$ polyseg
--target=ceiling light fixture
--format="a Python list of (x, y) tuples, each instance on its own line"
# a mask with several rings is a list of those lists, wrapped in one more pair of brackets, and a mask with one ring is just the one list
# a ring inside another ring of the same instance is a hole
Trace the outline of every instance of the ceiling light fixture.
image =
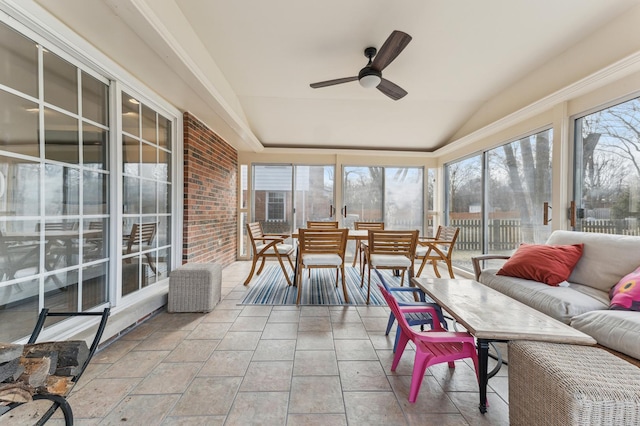
[(138, 105), (140, 104), (140, 102), (134, 98), (130, 98), (129, 101), (129, 102), (133, 104)]
[(381, 82), (382, 78), (381, 77), (381, 72), (373, 69), (369, 66), (366, 66), (359, 72), (358, 79), (361, 86), (365, 88), (374, 88), (378, 86)]

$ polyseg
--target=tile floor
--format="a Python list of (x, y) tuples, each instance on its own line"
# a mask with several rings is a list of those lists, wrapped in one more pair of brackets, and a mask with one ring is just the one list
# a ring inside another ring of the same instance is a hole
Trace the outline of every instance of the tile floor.
[[(70, 398), (77, 425), (385, 425), (508, 425), (507, 372), (506, 366), (490, 381), (488, 414), (483, 415), (478, 412), (478, 389), (473, 369), (467, 362), (459, 361), (451, 371), (445, 363), (428, 369), (417, 402), (411, 405), (407, 400), (412, 369), (413, 351), (408, 347), (396, 372), (391, 372), (393, 336), (384, 336), (388, 313), (387, 307), (295, 306), (239, 306), (246, 291), (242, 284), (249, 270), (250, 262), (236, 262), (223, 270), (223, 300), (209, 314), (173, 313), (161, 312), (97, 353)], [(29, 424), (29, 411), (13, 410), (13, 419), (0, 418), (0, 423)], [(63, 424), (62, 417), (57, 415), (49, 424)]]

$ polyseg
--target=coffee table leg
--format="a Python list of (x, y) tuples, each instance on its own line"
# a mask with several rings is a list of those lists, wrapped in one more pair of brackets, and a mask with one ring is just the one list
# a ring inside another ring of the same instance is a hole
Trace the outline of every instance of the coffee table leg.
[(479, 369), (479, 386), (480, 400), (479, 409), (482, 414), (486, 413), (487, 409), (487, 398), (488, 370), (489, 341), (484, 339), (477, 339), (477, 345)]

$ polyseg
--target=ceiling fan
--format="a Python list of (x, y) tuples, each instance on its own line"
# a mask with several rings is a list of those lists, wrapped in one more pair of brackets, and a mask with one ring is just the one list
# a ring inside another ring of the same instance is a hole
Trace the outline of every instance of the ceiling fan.
[(369, 60), (367, 65), (361, 69), (357, 76), (336, 79), (309, 84), (313, 88), (320, 88), (349, 82), (358, 80), (361, 85), (366, 88), (370, 88), (375, 87), (391, 99), (398, 100), (405, 96), (408, 93), (403, 89), (389, 80), (382, 78), (382, 70), (388, 66), (403, 50), (408, 44), (412, 40), (411, 36), (401, 31), (394, 30), (383, 44), (379, 51), (374, 47), (368, 47), (364, 50), (364, 54)]

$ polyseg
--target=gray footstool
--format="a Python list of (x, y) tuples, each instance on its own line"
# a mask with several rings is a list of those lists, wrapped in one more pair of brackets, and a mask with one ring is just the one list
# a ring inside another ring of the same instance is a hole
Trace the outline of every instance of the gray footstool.
[(170, 276), (167, 312), (210, 312), (220, 300), (221, 296), (221, 266), (213, 263), (188, 263), (170, 272)]
[(526, 425), (623, 425), (640, 424), (640, 368), (602, 349), (594, 347), (536, 342), (510, 342), (509, 349), (509, 416), (511, 426)]

